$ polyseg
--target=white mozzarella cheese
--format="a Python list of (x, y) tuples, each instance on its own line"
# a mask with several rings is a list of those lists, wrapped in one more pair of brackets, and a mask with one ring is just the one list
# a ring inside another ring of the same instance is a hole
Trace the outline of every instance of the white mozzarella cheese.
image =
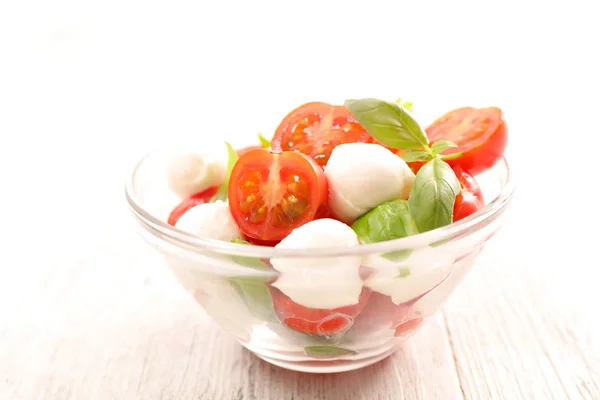
[(224, 180), (227, 166), (227, 160), (217, 154), (204, 154), (195, 152), (179, 153), (169, 160), (167, 167), (167, 180), (170, 189), (183, 199), (214, 186), (218, 185)]
[(192, 234), (203, 237), (226, 241), (230, 241), (240, 236), (240, 231), (231, 214), (228, 203), (220, 201), (216, 201), (218, 202), (201, 204), (194, 207), (185, 212), (176, 223), (175, 227)]
[(453, 260), (453, 255), (437, 254), (433, 248), (415, 250), (408, 259), (400, 262), (391, 261), (379, 255), (372, 255), (365, 258), (362, 264), (374, 270), (365, 281), (365, 285), (374, 291), (391, 297), (394, 303), (401, 304), (414, 299), (428, 292), (446, 279), (451, 271)]
[(415, 177), (409, 166), (399, 157), (380, 145), (363, 143), (349, 143), (337, 146), (333, 151), (325, 169), (329, 190), (329, 206), (336, 217), (343, 221), (351, 223), (364, 213), (385, 202), (397, 199), (407, 199)]
[[(348, 256), (344, 257), (314, 258), (272, 258), (271, 262), (273, 266), (281, 274), (273, 285), (297, 303), (309, 308), (330, 309), (357, 304), (363, 285), (359, 272), (361, 258), (357, 256)], [(308, 248), (347, 247), (360, 244), (357, 236), (351, 228), (341, 222), (331, 219), (319, 219), (308, 223), (294, 230), (275, 247), (278, 248), (299, 249)]]

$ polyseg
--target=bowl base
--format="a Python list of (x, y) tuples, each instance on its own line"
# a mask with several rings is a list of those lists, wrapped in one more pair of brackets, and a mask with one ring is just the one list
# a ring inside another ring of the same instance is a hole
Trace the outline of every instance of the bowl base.
[(401, 347), (401, 342), (395, 340), (374, 351), (371, 349), (368, 356), (362, 356), (358, 355), (334, 360), (320, 360), (314, 359), (308, 360), (304, 357), (301, 359), (293, 359), (296, 357), (283, 356), (279, 357), (271, 351), (266, 352), (262, 352), (244, 343), (241, 344), (259, 358), (269, 363), (282, 368), (294, 371), (319, 374), (326, 373), (337, 373), (350, 371), (360, 369), (374, 364), (385, 359), (397, 351)]

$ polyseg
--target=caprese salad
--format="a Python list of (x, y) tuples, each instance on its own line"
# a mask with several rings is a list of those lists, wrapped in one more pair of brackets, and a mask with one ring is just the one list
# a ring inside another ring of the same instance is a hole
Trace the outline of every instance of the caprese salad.
[[(432, 230), (467, 217), (484, 206), (483, 196), (474, 176), (492, 167), (503, 155), (507, 142), (507, 127), (501, 110), (495, 107), (481, 108), (465, 107), (447, 112), (423, 130), (412, 115), (412, 104), (366, 98), (345, 101), (342, 106), (313, 101), (299, 106), (284, 117), (270, 140), (261, 135), (257, 145), (235, 151), (227, 142), (228, 160), (192, 151), (173, 157), (168, 166), (168, 185), (183, 200), (169, 215), (168, 223), (176, 228), (204, 237), (226, 241), (283, 248), (348, 247), (400, 238)], [(415, 276), (408, 268), (393, 269), (394, 263), (408, 256), (405, 251), (365, 260), (357, 256), (339, 257), (335, 259), (271, 259), (263, 268), (278, 271), (276, 280), (261, 283), (277, 319), (292, 330), (310, 335), (333, 337), (345, 334), (362, 315), (376, 315), (399, 335), (421, 323), (420, 315), (411, 315), (410, 304), (444, 280), (444, 270)], [(386, 321), (384, 309), (392, 316)], [(370, 302), (377, 310), (369, 312)]]

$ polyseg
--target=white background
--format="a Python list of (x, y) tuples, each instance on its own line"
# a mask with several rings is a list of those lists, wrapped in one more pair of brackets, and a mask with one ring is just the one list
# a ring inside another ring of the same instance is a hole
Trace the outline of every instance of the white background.
[[(557, 204), (539, 222), (570, 225), (595, 217), (594, 201), (585, 194), (595, 183), (580, 178), (593, 174), (599, 130), (597, 120), (600, 63), (597, 56), (600, 35), (591, 2), (532, 2), (392, 2), (304, 1), (300, 2), (228, 1), (211, 2), (59, 1), (5, 1), (0, 7), (0, 96), (1, 172), (7, 196), (2, 197), (3, 229), (11, 229), (12, 241), (49, 250), (57, 246), (56, 239), (70, 246), (69, 240), (87, 237), (76, 232), (107, 222), (100, 212), (109, 205), (96, 200), (105, 197), (110, 186), (121, 185), (136, 154), (171, 141), (253, 140), (257, 131), (269, 132), (291, 108), (305, 101), (322, 99), (340, 102), (349, 97), (372, 96), (411, 99), (424, 123), (452, 108), (465, 105), (495, 105), (504, 109), (510, 128), (510, 152), (515, 152), (523, 183), (521, 197), (530, 201), (532, 218), (539, 210), (539, 202)], [(553, 235), (565, 235), (565, 229), (545, 230)], [(525, 220), (523, 229), (536, 229)]]
[(598, 275), (598, 172), (600, 65), (600, 25), (592, 1), (567, 2), (359, 1), (84, 1), (4, 1), (0, 3), (0, 285), (4, 308), (10, 308), (21, 299), (31, 295), (29, 280), (38, 273), (114, 249), (126, 251), (130, 228), (126, 216), (122, 185), (136, 157), (148, 149), (177, 141), (196, 143), (228, 139), (240, 144), (253, 141), (257, 131), (270, 132), (290, 109), (310, 99), (342, 102), (345, 98), (367, 96), (411, 100), (424, 124), (449, 109), (465, 105), (502, 107), (509, 125), (509, 153), (519, 175), (518, 193), (499, 254), (510, 256), (515, 269), (552, 261), (565, 278), (557, 292), (569, 306), (578, 307), (594, 292)]

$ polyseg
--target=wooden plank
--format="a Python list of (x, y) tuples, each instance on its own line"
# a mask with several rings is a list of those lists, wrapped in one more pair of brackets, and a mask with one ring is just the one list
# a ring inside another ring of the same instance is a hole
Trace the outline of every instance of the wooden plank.
[[(598, 339), (600, 335), (597, 316), (598, 295), (592, 283), (582, 281), (580, 272), (589, 267), (587, 263), (577, 264), (573, 258), (562, 260), (561, 256), (537, 246), (538, 242), (531, 240), (511, 247), (510, 253), (501, 251), (502, 241), (491, 242), (461, 290), (447, 305), (444, 316), (447, 323), (461, 383), (467, 399), (600, 399), (600, 351)], [(497, 238), (514, 234), (512, 230), (508, 229)]]

